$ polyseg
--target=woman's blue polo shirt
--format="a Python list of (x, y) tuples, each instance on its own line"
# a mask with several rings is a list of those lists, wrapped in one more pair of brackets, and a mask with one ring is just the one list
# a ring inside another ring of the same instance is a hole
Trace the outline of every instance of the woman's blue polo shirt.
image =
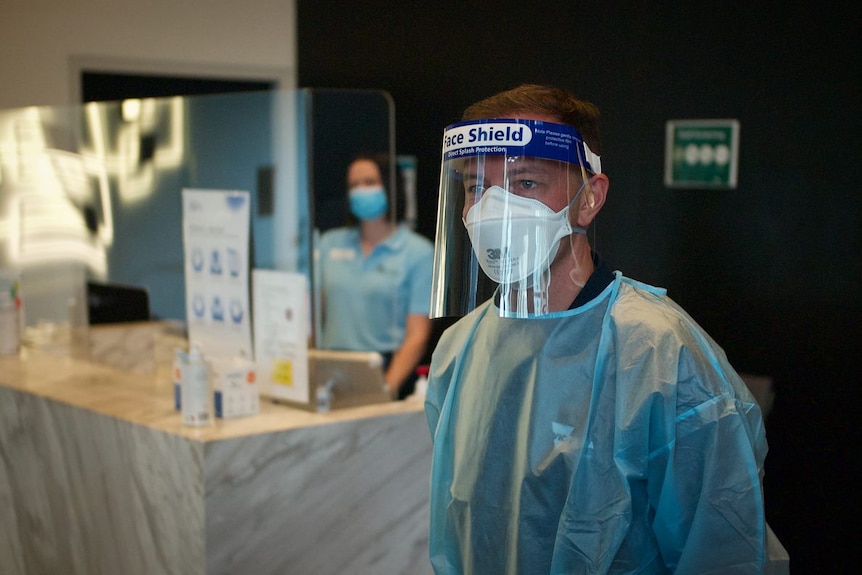
[(332, 349), (390, 352), (397, 350), (403, 342), (407, 314), (429, 314), (433, 261), (433, 243), (404, 226), (399, 226), (395, 232), (375, 247), (366, 258), (362, 252), (358, 228), (337, 228), (322, 234), (319, 253), (320, 257), (321, 283), (324, 297), (322, 347)]

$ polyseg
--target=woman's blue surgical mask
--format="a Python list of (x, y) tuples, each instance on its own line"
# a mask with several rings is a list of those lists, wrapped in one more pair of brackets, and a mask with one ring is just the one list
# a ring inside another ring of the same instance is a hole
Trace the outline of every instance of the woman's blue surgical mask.
[(349, 197), (351, 213), (360, 220), (373, 220), (378, 218), (386, 213), (388, 206), (388, 199), (384, 188), (380, 186), (372, 186), (366, 187), (361, 186), (352, 188), (349, 192)]

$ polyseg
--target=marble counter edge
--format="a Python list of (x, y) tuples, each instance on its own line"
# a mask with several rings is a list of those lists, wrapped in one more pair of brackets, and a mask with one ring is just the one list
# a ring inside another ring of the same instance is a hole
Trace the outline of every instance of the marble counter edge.
[(127, 372), (87, 361), (33, 350), (23, 349), (19, 357), (9, 356), (0, 358), (0, 386), (23, 392), (130, 423), (147, 427), (203, 443), (362, 419), (417, 412), (423, 409), (423, 402), (414, 400), (347, 408), (320, 413), (301, 409), (262, 398), (260, 414), (236, 418), (218, 419), (210, 426), (196, 428), (182, 425), (179, 413), (173, 408), (173, 384), (169, 377), (159, 373), (145, 374)]

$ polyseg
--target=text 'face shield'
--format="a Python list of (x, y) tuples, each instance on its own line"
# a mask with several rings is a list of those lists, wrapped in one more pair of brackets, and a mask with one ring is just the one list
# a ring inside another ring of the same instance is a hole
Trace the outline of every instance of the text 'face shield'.
[(568, 249), (571, 233), (584, 233), (568, 214), (580, 194), (590, 195), (587, 172), (600, 172), (599, 158), (589, 150), (578, 132), (569, 126), (536, 120), (492, 119), (463, 122), (448, 127), (444, 133), (443, 151), (432, 299), (432, 317), (464, 315), (489, 298), (499, 285), (501, 314), (518, 317), (541, 314), (546, 312), (551, 265), (561, 249)]

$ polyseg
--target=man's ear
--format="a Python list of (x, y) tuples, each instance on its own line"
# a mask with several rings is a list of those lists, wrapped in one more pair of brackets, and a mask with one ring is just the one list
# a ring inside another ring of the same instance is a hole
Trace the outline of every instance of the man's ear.
[(609, 186), (609, 180), (605, 174), (599, 173), (590, 177), (583, 191), (583, 199), (579, 204), (577, 222), (579, 227), (587, 228), (604, 205), (606, 199)]

